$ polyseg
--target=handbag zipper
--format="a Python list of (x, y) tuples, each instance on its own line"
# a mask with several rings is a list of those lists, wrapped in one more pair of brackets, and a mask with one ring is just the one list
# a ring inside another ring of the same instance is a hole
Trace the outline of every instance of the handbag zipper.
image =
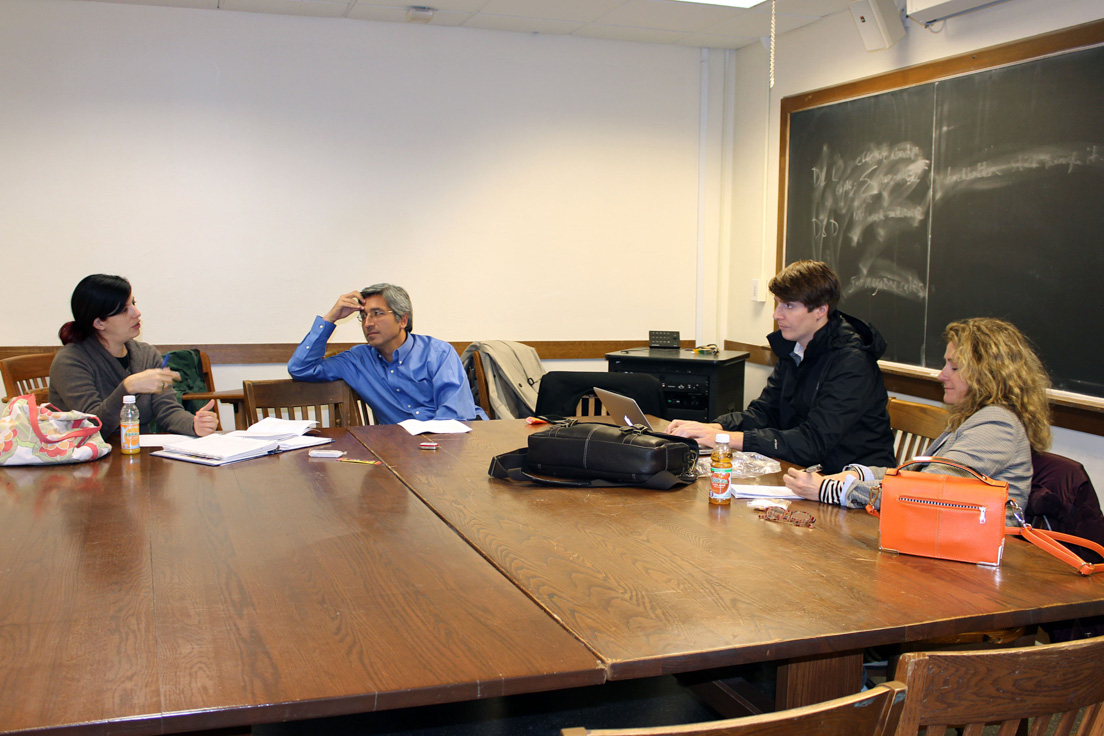
[(979, 512), (979, 524), (985, 524), (987, 507), (983, 506), (956, 503), (945, 501), (902, 496), (899, 500), (902, 502), (907, 502), (953, 509), (970, 510)]

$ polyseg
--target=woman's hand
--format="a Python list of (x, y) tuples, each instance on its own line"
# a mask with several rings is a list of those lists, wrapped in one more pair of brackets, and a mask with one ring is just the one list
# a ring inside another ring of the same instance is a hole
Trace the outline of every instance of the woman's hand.
[(783, 480), (787, 488), (797, 495), (809, 500), (819, 500), (819, 492), (820, 486), (825, 477), (818, 473), (810, 473), (797, 468), (789, 468)]
[(196, 436), (200, 437), (208, 435), (212, 433), (217, 429), (218, 423), (218, 416), (211, 410), (216, 401), (212, 399), (194, 415), (193, 422), (193, 426)]
[(857, 473), (848, 471), (826, 476), (818, 473), (811, 473), (795, 468), (790, 468), (783, 479), (785, 486), (797, 495), (809, 500), (820, 500), (819, 493), (822, 483), (826, 480), (842, 481), (850, 477), (859, 478)]
[(180, 379), (180, 374), (167, 368), (152, 368), (127, 376), (123, 383), (127, 394), (155, 394), (171, 387), (174, 381)]

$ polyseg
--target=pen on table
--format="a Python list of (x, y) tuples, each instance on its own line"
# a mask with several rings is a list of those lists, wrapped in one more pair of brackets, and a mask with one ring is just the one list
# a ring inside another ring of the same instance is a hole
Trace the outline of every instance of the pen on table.
[(375, 460), (368, 460), (348, 458), (340, 458), (338, 462), (356, 463), (374, 465), (379, 465), (381, 461)]
[(803, 472), (810, 473), (816, 473), (822, 470), (822, 464), (817, 464), (806, 467)]

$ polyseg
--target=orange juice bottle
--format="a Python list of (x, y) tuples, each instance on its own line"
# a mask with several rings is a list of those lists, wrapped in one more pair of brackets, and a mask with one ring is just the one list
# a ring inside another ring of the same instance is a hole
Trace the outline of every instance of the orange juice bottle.
[(136, 399), (134, 395), (124, 395), (123, 400), (123, 407), (120, 414), (120, 430), (121, 450), (122, 454), (138, 454), (140, 449), (139, 434), (139, 411), (135, 403)]
[(732, 470), (732, 452), (729, 445), (730, 437), (727, 433), (720, 433), (716, 435), (715, 443), (710, 462), (710, 483), (709, 500), (711, 504), (720, 505), (729, 505), (731, 501), (730, 481)]

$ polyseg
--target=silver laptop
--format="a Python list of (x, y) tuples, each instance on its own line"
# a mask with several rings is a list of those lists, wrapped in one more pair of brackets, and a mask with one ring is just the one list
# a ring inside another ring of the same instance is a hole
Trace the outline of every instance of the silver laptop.
[[(649, 430), (653, 429), (649, 421), (637, 403), (633, 398), (595, 387), (594, 392), (613, 419), (621, 423), (625, 426), (642, 425)], [(710, 455), (713, 449), (704, 445), (699, 445), (699, 455)]]
[(633, 398), (595, 387), (594, 392), (612, 418), (626, 426), (641, 425), (650, 430), (652, 426), (636, 402)]

